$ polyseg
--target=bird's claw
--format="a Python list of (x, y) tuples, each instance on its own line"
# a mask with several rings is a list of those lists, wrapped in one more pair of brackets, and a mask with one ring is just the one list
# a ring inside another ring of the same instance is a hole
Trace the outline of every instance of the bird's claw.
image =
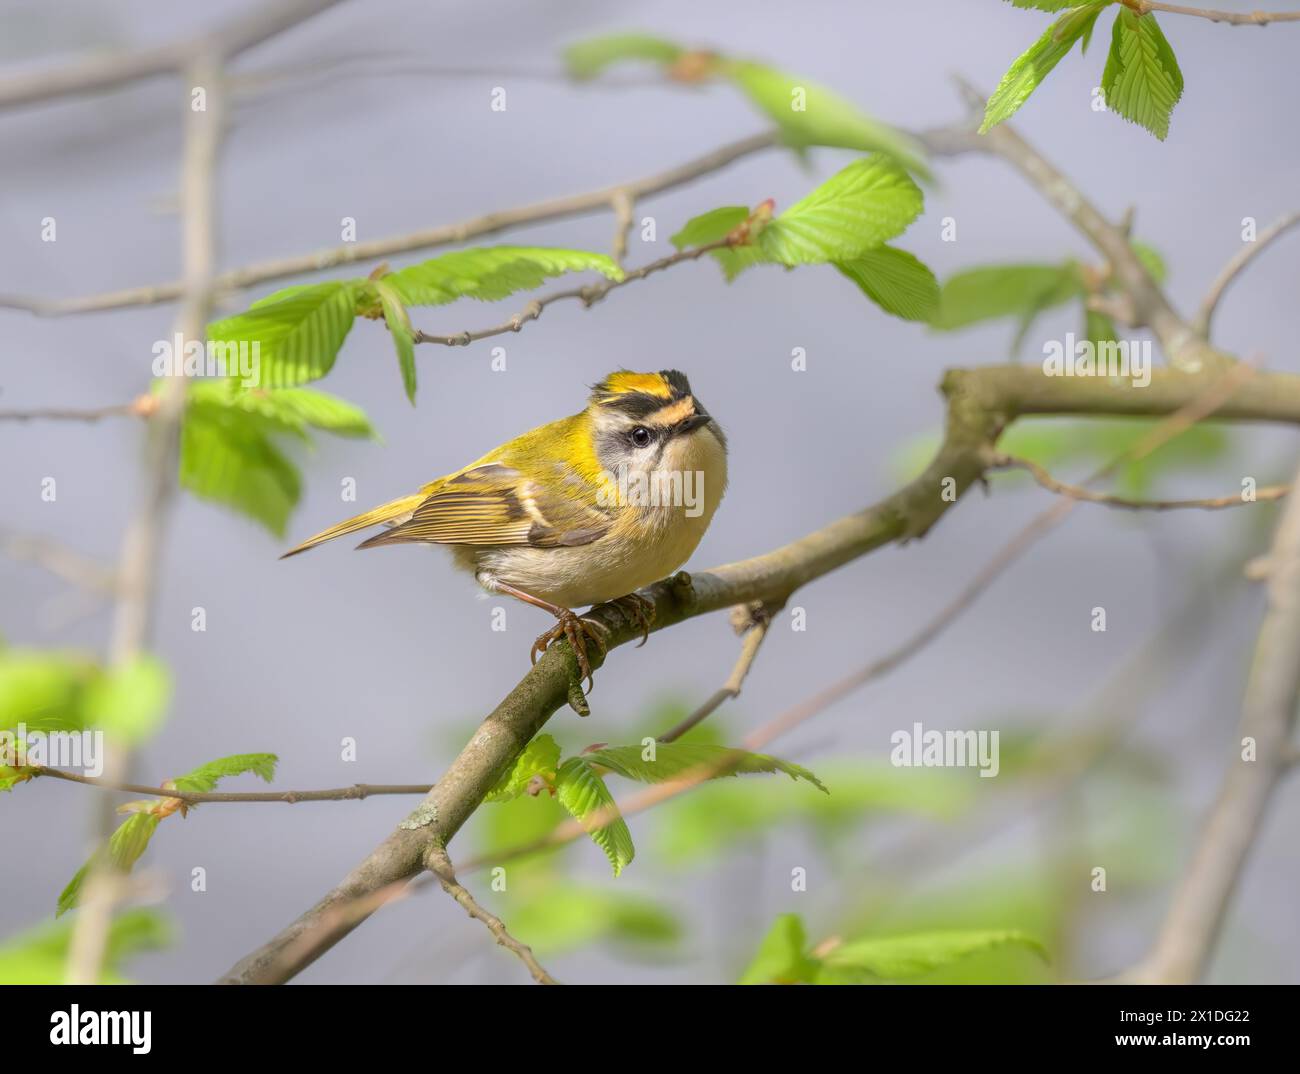
[(611, 602), (622, 610), (626, 611), (630, 608), (628, 614), (635, 618), (642, 627), (642, 636), (636, 647), (642, 647), (648, 639), (655, 616), (655, 603), (637, 593), (630, 593)]
[(535, 664), (539, 656), (547, 650), (551, 643), (562, 638), (568, 641), (578, 661), (580, 681), (585, 679), (588, 685), (587, 693), (595, 685), (586, 647), (587, 639), (594, 641), (600, 649), (602, 659), (608, 649), (602, 636), (604, 628), (594, 621), (580, 617), (571, 611), (565, 610), (558, 617), (559, 621), (555, 627), (539, 636), (535, 641), (530, 652), (531, 663)]

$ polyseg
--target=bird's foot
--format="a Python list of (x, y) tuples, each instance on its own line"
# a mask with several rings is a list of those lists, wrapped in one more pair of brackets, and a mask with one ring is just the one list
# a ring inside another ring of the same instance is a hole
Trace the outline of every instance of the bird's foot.
[(580, 617), (570, 609), (561, 609), (557, 614), (558, 622), (556, 626), (541, 635), (535, 641), (529, 654), (534, 665), (539, 655), (545, 652), (551, 643), (562, 638), (568, 641), (577, 658), (581, 680), (586, 679), (589, 691), (595, 685), (586, 646), (588, 638), (596, 643), (603, 657), (607, 650), (603, 636), (604, 628), (594, 621)]
[(610, 602), (636, 619), (642, 628), (642, 636), (636, 647), (642, 647), (647, 641), (655, 616), (655, 603), (637, 593), (631, 593)]

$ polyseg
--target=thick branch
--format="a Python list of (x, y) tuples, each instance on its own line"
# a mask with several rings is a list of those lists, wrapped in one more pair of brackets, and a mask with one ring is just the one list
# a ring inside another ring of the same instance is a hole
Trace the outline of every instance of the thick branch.
[[(1006, 423), (1023, 414), (1110, 414), (1156, 416), (1174, 414), (1201, 398), (1209, 385), (1206, 377), (1157, 370), (1146, 389), (1075, 378), (1055, 378), (1027, 366), (997, 366), (948, 372), (943, 387), (949, 404), (945, 439), (935, 459), (919, 478), (893, 495), (772, 552), (691, 576), (679, 575), (641, 591), (655, 607), (653, 630), (659, 630), (695, 616), (749, 601), (780, 602), (798, 588), (883, 545), (922, 536), (984, 471), (986, 453)], [(422, 870), (424, 852), (436, 842), (445, 846), (526, 744), (566, 700), (581, 704), (576, 661), (567, 644), (553, 645), (492, 713), (420, 806), (333, 890), (282, 932), (234, 966), (222, 979), (231, 983), (273, 983), (289, 979), (350, 932), (366, 914), (340, 910), (358, 903), (372, 910), (375, 892), (400, 884)], [(1300, 375), (1259, 373), (1237, 386), (1215, 409), (1216, 418), (1300, 423)], [(641, 626), (629, 612), (605, 604), (589, 614), (607, 628), (609, 649), (641, 636)], [(592, 652), (592, 664), (598, 668), (604, 657)]]

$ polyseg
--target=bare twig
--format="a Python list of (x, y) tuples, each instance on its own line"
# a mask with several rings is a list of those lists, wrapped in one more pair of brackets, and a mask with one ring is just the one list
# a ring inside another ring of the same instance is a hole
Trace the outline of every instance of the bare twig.
[(66, 65), (0, 79), (0, 108), (37, 103), (77, 94), (107, 90), (150, 77), (186, 71), (205, 56), (214, 55), (231, 58), (337, 4), (340, 0), (292, 0), (281, 4), (257, 6), (211, 30), (193, 38), (102, 56), (82, 57)]
[(1269, 246), (1288, 231), (1300, 224), (1300, 211), (1283, 217), (1266, 228), (1256, 236), (1255, 242), (1246, 244), (1231, 258), (1209, 289), (1201, 305), (1195, 324), (1200, 334), (1208, 338), (1212, 319), (1224, 294), (1237, 277)]
[(1213, 22), (1234, 25), (1254, 25), (1263, 26), (1276, 22), (1300, 21), (1300, 12), (1286, 13), (1256, 11), (1248, 13), (1236, 13), (1205, 9), (1148, 0), (1118, 0), (1122, 5), (1129, 8), (1141, 16), (1155, 11), (1202, 18)]
[[(521, 226), (574, 217), (608, 209), (620, 192), (637, 201), (686, 184), (741, 159), (780, 145), (776, 133), (768, 132), (727, 144), (699, 157), (642, 179), (483, 215), (460, 223), (441, 226), (374, 241), (353, 243), (300, 255), (261, 262), (217, 275), (213, 283), (219, 294), (226, 294), (259, 284), (354, 263), (378, 260), (400, 254), (456, 244)], [(77, 314), (169, 302), (181, 297), (182, 281), (162, 283), (64, 300), (47, 300), (15, 295), (0, 295), (0, 307), (20, 309), (42, 316)]]
[(626, 189), (619, 189), (611, 196), (611, 207), (615, 216), (615, 233), (613, 241), (613, 259), (621, 265), (625, 259), (628, 251), (628, 239), (634, 224), (635, 201)]
[(1221, 509), (1280, 499), (1290, 491), (1290, 486), (1268, 486), (1256, 489), (1251, 499), (1246, 499), (1242, 493), (1213, 498), (1166, 500), (1143, 500), (1098, 492), (1056, 480), (1044, 467), (1030, 460), (994, 452), (990, 456), (989, 463), (990, 469), (1019, 469), (1029, 473), (1040, 486), (1047, 490), (1073, 499), (1133, 510), (1162, 511), (1180, 509)]
[(452, 335), (435, 335), (417, 329), (412, 334), (413, 341), (418, 344), (427, 343), (449, 346), (465, 346), (477, 341), (505, 334), (519, 332), (525, 324), (538, 319), (546, 308), (559, 301), (580, 300), (586, 308), (597, 303), (612, 291), (679, 264), (697, 260), (711, 251), (732, 246), (731, 240), (724, 239), (713, 243), (678, 251), (625, 274), (618, 280), (605, 279), (589, 285), (554, 292), (541, 298), (530, 301), (524, 309), (503, 323), (484, 329), (463, 332)]
[(37, 420), (72, 421), (93, 423), (109, 417), (125, 416), (150, 417), (158, 408), (158, 399), (154, 395), (144, 394), (126, 404), (115, 404), (97, 408), (44, 408), (28, 410), (0, 410), (0, 421), (18, 421), (23, 422)]
[(758, 603), (750, 605), (739, 605), (733, 611), (733, 626), (742, 639), (741, 649), (731, 673), (725, 683), (692, 713), (658, 738), (662, 744), (675, 741), (700, 724), (726, 701), (739, 696), (744, 682), (756, 658), (770, 627), (772, 617), (779, 608), (773, 609)]
[[(117, 599), (108, 656), (116, 669), (131, 664), (145, 650), (149, 636), (165, 527), (178, 469), (181, 423), (188, 391), (184, 375), (173, 375), (164, 380), (156, 413), (150, 418), (144, 470), (145, 495), (124, 535), (117, 573)], [(189, 86), (181, 87), (185, 121), (181, 167), (182, 248), (185, 288), (177, 329), (184, 339), (202, 339), (212, 307), (216, 236), (215, 207), (215, 170), (225, 124), (224, 53), (206, 51), (187, 68)], [(113, 900), (95, 894), (104, 885), (112, 883), (112, 868), (102, 855), (86, 878), (86, 903), (77, 916), (69, 949), (68, 983), (96, 983), (99, 977), (113, 911)], [(261, 9), (261, 20), (282, 30), (284, 12), (295, 12), (295, 22), (320, 6), (291, 3), (284, 8)], [(129, 766), (129, 750), (115, 749), (108, 752), (104, 771), (109, 782), (119, 781)], [(115, 814), (111, 798), (104, 797), (99, 813), (99, 838), (108, 839)], [(195, 109), (189, 89), (197, 85), (206, 89), (205, 109)]]
[(192, 792), (163, 787), (107, 780), (101, 777), (92, 777), (43, 766), (29, 766), (27, 770), (35, 777), (48, 777), (63, 781), (76, 783), (109, 791), (136, 794), (174, 800), (190, 805), (214, 803), (257, 802), (276, 802), (295, 804), (305, 802), (362, 800), (370, 796), (427, 794), (432, 786), (428, 784), (357, 784), (333, 789), (253, 792)]
[(426, 864), (446, 892), (465, 909), (469, 916), (483, 923), (499, 945), (514, 953), (525, 965), (536, 982), (540, 984), (551, 985), (560, 984), (539, 963), (528, 946), (512, 936), (503, 922), (479, 904), (465, 887), (456, 879), (452, 864), (446, 852), (441, 846), (434, 844), (426, 854)]
[[(1300, 546), (1300, 497), (1290, 497), (1278, 525), (1270, 554), (1268, 607), (1258, 638), (1245, 693), (1239, 738), (1229, 747), (1229, 766), (1189, 867), (1177, 889), (1153, 950), (1125, 979), (1154, 983), (1190, 983), (1201, 979), (1251, 851), (1257, 839), (1271, 795), (1286, 768), (1300, 694)], [(1299, 472), (1293, 485), (1300, 487)]]
[(33, 563), (73, 584), (93, 592), (111, 595), (116, 590), (115, 575), (111, 569), (47, 537), (16, 534), (0, 531), (0, 552), (17, 561)]

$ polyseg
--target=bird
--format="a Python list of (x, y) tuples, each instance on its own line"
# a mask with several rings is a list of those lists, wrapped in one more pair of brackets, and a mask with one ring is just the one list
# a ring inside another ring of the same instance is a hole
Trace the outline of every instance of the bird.
[(573, 610), (608, 602), (629, 603), (647, 638), (654, 606), (635, 591), (672, 574), (690, 558), (712, 521), (727, 487), (727, 439), (720, 425), (694, 395), (686, 375), (676, 370), (641, 373), (618, 369), (593, 386), (583, 411), (525, 432), (456, 471), (427, 483), (418, 490), (329, 527), (283, 554), (285, 559), (344, 535), (381, 525), (387, 528), (356, 546), (365, 549), (411, 542), (450, 546), (455, 567), (470, 572), (485, 591), (507, 595), (555, 615), (558, 624), (535, 639), (529, 655), (533, 663), (558, 638), (566, 638), (577, 658), (581, 679), (594, 686), (587, 647), (588, 638), (604, 650), (603, 627)]

